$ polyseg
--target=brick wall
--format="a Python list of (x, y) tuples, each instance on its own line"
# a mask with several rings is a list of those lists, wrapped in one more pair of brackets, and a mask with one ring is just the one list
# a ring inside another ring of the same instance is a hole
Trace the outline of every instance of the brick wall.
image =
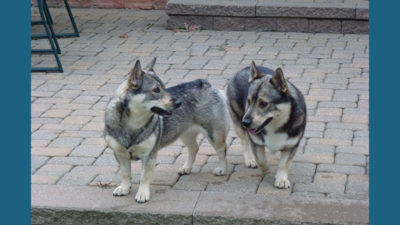
[[(130, 8), (151, 9), (164, 9), (167, 2), (167, 0), (69, 0), (70, 7), (89, 8)], [(48, 5), (51, 7), (59, 7), (64, 5), (63, 0), (47, 0)], [(31, 0), (32, 5), (36, 5), (37, 0)]]

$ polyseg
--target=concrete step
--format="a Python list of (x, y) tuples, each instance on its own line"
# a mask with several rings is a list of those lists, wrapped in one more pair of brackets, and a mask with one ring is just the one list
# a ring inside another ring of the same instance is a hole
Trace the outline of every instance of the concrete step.
[(130, 196), (120, 197), (112, 197), (112, 189), (103, 189), (99, 187), (78, 186), (45, 185), (31, 184), (31, 218), (32, 224), (72, 224), (77, 225), (86, 224), (284, 224), (288, 225), (309, 224), (317, 225), (350, 224), (369, 224), (368, 208), (370, 203), (366, 200), (337, 200), (321, 198), (289, 197), (264, 196), (255, 194), (214, 192), (204, 191), (158, 190), (152, 189), (150, 202), (143, 204), (137, 204), (133, 198), (138, 188), (133, 188)]
[(202, 29), (211, 30), (237, 30), (260, 31), (299, 32), (326, 33), (368, 33), (369, 23), (369, 0), (245, 0), (169, 0), (166, 7), (166, 11), (169, 17), (168, 22), (168, 27), (172, 29), (184, 27), (184, 23), (191, 25), (200, 25)]

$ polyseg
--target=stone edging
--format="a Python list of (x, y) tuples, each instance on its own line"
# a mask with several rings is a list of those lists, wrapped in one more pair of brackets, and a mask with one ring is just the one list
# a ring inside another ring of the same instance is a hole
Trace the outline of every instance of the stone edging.
[[(133, 193), (129, 197), (112, 197), (112, 189), (102, 189), (97, 187), (83, 186), (39, 185), (32, 184), (31, 212), (32, 224), (135, 224), (139, 223), (150, 224), (276, 224), (368, 224), (368, 201), (352, 200), (332, 200), (317, 198), (284, 197), (262, 196), (253, 194), (170, 190), (164, 193), (152, 193), (152, 198), (150, 202), (145, 204), (138, 204), (134, 202)], [(136, 189), (131, 191), (135, 193)]]
[(261, 31), (298, 32), (310, 32), (317, 33), (321, 32), (332, 33), (368, 33), (369, 29), (369, 9), (368, 2), (354, 3), (305, 3), (273, 2), (261, 0), (250, 0), (246, 1), (234, 0), (169, 0), (166, 7), (166, 11), (169, 16), (168, 23), (168, 27), (171, 29), (182, 27), (184, 23), (196, 25), (201, 25), (203, 29), (220, 30), (238, 30)]

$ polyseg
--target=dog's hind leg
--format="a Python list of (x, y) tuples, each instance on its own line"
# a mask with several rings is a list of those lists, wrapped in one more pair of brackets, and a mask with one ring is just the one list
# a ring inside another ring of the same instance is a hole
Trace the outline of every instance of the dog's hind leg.
[(136, 202), (140, 203), (144, 203), (148, 201), (149, 201), (150, 195), (150, 184), (152, 176), (153, 173), (155, 168), (156, 162), (156, 153), (152, 154), (151, 155), (151, 156), (144, 157), (142, 160), (142, 169), (139, 188), (135, 197)]
[(199, 148), (198, 144), (196, 140), (198, 133), (198, 132), (193, 130), (189, 130), (183, 134), (180, 137), (182, 141), (188, 149), (188, 158), (187, 160), (182, 167), (179, 168), (178, 173), (178, 174), (182, 175), (186, 174), (190, 174)]
[(213, 146), (216, 151), (219, 161), (218, 166), (214, 169), (213, 173), (217, 176), (221, 176), (226, 175), (228, 167), (226, 156), (227, 147), (225, 143), (212, 143)]
[(214, 175), (219, 176), (226, 175), (228, 165), (226, 157), (227, 150), (226, 141), (226, 136), (225, 132), (221, 133), (222, 134), (217, 134), (213, 136), (215, 138), (212, 138), (209, 136), (206, 137), (215, 150), (217, 154), (219, 161), (218, 166), (213, 170)]
[(297, 150), (297, 147), (296, 147), (292, 149), (284, 150), (280, 151), (281, 154), (277, 172), (275, 177), (275, 181), (274, 183), (275, 187), (283, 189), (286, 189), (290, 187), (290, 182), (288, 178), (289, 169), (294, 155)]
[(267, 161), (265, 153), (265, 147), (261, 145), (258, 145), (250, 141), (250, 144), (252, 152), (254, 155), (259, 169), (261, 170), (262, 174), (267, 174), (269, 170), (268, 166), (267, 165)]

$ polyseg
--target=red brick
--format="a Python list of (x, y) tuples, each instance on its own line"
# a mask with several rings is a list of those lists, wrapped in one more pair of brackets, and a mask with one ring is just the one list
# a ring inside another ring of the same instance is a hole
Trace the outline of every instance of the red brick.
[[(58, 0), (48, 0), (46, 1), (49, 7), (59, 7), (63, 5), (63, 2)], [(37, 6), (37, 0), (31, 0), (31, 3), (33, 3), (33, 5)]]
[(125, 0), (124, 3), (124, 7), (127, 8), (133, 8), (148, 9), (152, 9), (153, 7), (153, 0)]
[(90, 8), (91, 6), (91, 4), (92, 0), (70, 0), (68, 1), (70, 6), (73, 7), (81, 7)]
[[(152, 9), (165, 9), (166, 4), (168, 0), (68, 0), (71, 7), (89, 8), (93, 7), (102, 8), (129, 8)], [(48, 5), (51, 7), (63, 7), (64, 3), (59, 0), (47, 0)], [(35, 6), (37, 5), (37, 0), (31, 0), (31, 4)]]
[(167, 1), (168, 0), (152, 0), (154, 1), (153, 4), (153, 9), (165, 9), (165, 8)]
[(95, 0), (94, 2), (94, 6), (100, 8), (123, 8), (124, 6), (124, 1), (122, 0)]

